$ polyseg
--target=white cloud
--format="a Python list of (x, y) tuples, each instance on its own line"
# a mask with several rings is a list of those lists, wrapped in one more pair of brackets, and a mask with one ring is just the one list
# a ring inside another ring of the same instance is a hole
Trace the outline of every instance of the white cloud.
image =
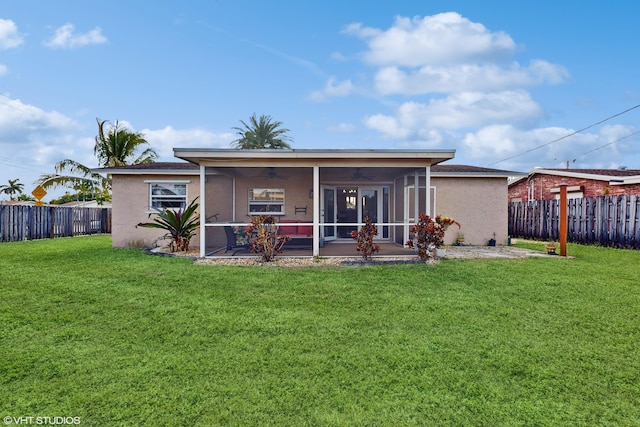
[(342, 53), (338, 51), (334, 52), (329, 56), (333, 59), (337, 61), (343, 62), (348, 60), (348, 58)]
[(78, 133), (83, 131), (75, 120), (55, 111), (45, 111), (35, 106), (26, 104), (19, 100), (3, 96), (3, 100), (0, 104), (0, 182), (18, 178), (25, 184), (25, 192), (29, 193), (34, 187), (33, 183), (43, 174), (54, 173), (54, 164), (66, 158), (70, 158), (90, 166), (95, 165), (96, 161), (91, 148), (87, 149), (79, 138)]
[(396, 143), (401, 146), (427, 145), (431, 147), (440, 145), (443, 141), (443, 137), (440, 130), (425, 125), (424, 121), (427, 110), (424, 105), (413, 102), (408, 102), (399, 107), (395, 117), (379, 114), (370, 116), (363, 119), (365, 126), (382, 133), (387, 138), (396, 140)]
[(1, 76), (7, 73), (9, 68), (2, 64), (0, 64), (0, 76)]
[(443, 99), (433, 100), (425, 111), (427, 122), (431, 127), (453, 129), (461, 129), (484, 126), (488, 123), (515, 123), (522, 124), (531, 123), (540, 117), (543, 113), (542, 109), (530, 96), (527, 92), (519, 90), (492, 93), (470, 92), (455, 94)]
[(152, 148), (156, 150), (162, 161), (177, 161), (173, 153), (173, 148), (231, 148), (231, 142), (237, 138), (233, 133), (215, 133), (202, 129), (185, 129), (181, 130), (175, 129), (171, 126), (166, 126), (164, 129), (155, 130), (145, 129), (141, 131)]
[(23, 37), (19, 33), (16, 24), (11, 20), (0, 19), (0, 49), (8, 49), (17, 47), (21, 45), (24, 41)]
[(433, 93), (443, 93), (477, 91), (493, 91), (537, 85), (543, 83), (560, 83), (568, 78), (568, 72), (562, 67), (543, 61), (536, 61), (531, 63), (529, 67), (522, 67), (516, 63), (507, 68), (494, 64), (463, 64), (452, 67), (438, 66), (424, 66), (417, 70), (408, 72), (396, 67), (386, 67), (379, 70), (375, 77), (375, 86), (377, 91), (384, 95), (398, 94), (407, 95), (419, 95)]
[(516, 45), (509, 35), (503, 32), (491, 32), (482, 24), (474, 23), (454, 12), (448, 12), (431, 16), (410, 18), (397, 17), (392, 27), (386, 31), (365, 27), (360, 24), (351, 24), (344, 29), (346, 33), (353, 34), (367, 41), (369, 49), (364, 55), (364, 59), (369, 63), (381, 66), (395, 66), (418, 67), (428, 64), (435, 65), (439, 64), (444, 65), (482, 61), (491, 61), (510, 56), (516, 49)]
[(542, 115), (542, 110), (538, 104), (533, 101), (528, 93), (524, 91), (507, 91), (496, 93), (469, 92), (457, 94), (441, 99), (433, 99), (427, 104), (416, 102), (406, 102), (400, 105), (393, 116), (378, 114), (365, 118), (364, 123), (368, 127), (382, 133), (387, 137), (401, 140), (433, 138), (431, 131), (446, 130), (459, 130), (480, 127), (493, 123), (516, 123), (525, 124), (534, 121)]
[(72, 23), (68, 23), (58, 28), (57, 28), (53, 37), (45, 42), (45, 46), (56, 49), (59, 48), (75, 48), (88, 45), (105, 43), (109, 40), (102, 34), (102, 30), (98, 27), (86, 33), (80, 34), (74, 34), (75, 27)]
[(572, 129), (553, 127), (523, 130), (510, 125), (490, 125), (475, 132), (466, 134), (462, 141), (461, 148), (467, 157), (471, 158), (474, 162), (500, 168), (527, 170), (527, 165), (536, 164), (552, 167), (565, 167), (568, 161), (571, 168), (584, 167), (613, 167), (624, 163), (624, 157), (633, 151), (637, 152), (637, 142), (632, 139), (614, 142), (635, 132), (631, 127), (618, 125), (612, 126), (605, 126), (597, 133), (580, 133), (565, 137), (576, 132)]
[(353, 124), (349, 123), (340, 123), (337, 125), (331, 126), (327, 128), (328, 131), (334, 133), (349, 133), (353, 132), (356, 128)]
[[(345, 33), (354, 35), (365, 41), (367, 48), (361, 55), (365, 62), (374, 65), (373, 88), (383, 103), (392, 106), (393, 112), (368, 115), (363, 120), (365, 126), (380, 133), (386, 138), (396, 139), (396, 145), (403, 146), (431, 144), (438, 145), (445, 139), (461, 138), (460, 132), (496, 126), (508, 125), (518, 129), (535, 126), (544, 115), (544, 111), (526, 89), (533, 86), (563, 83), (571, 77), (563, 66), (540, 59), (531, 60), (528, 65), (523, 65), (512, 58), (519, 50), (511, 36), (502, 31), (493, 31), (454, 12), (422, 17), (397, 17), (389, 29), (368, 28), (357, 22), (344, 28)], [(328, 95), (336, 84), (330, 81), (323, 91), (317, 93), (317, 97)], [(398, 105), (394, 103), (390, 96), (411, 97)], [(347, 94), (354, 94), (356, 90), (350, 90)]]
[(324, 89), (314, 92), (310, 95), (310, 99), (314, 101), (322, 101), (330, 97), (344, 97), (353, 93), (354, 87), (351, 81), (347, 80), (340, 82), (336, 82), (336, 78), (332, 77), (326, 82)]
[(0, 138), (15, 139), (19, 140), (28, 138), (35, 133), (50, 132), (64, 132), (77, 129), (78, 125), (75, 121), (55, 111), (47, 112), (37, 107), (31, 105), (25, 104), (18, 99), (7, 98), (0, 105)]

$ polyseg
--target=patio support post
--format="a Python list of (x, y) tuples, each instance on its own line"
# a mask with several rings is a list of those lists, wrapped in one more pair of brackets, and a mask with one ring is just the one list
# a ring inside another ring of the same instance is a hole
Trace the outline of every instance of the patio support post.
[(414, 173), (414, 206), (413, 204), (414, 212), (414, 222), (417, 222), (419, 217), (419, 208), (420, 210), (419, 201), (419, 175), (417, 169)]
[[(427, 166), (425, 172), (425, 212), (427, 215), (432, 216), (431, 210), (430, 191), (430, 186), (431, 188), (430, 181), (430, 166)], [(434, 211), (433, 216), (435, 216), (435, 212)]]
[(237, 221), (236, 216), (236, 178), (237, 177), (233, 176), (232, 183), (232, 221)]
[(319, 166), (314, 164), (313, 169), (313, 257), (319, 257), (320, 241), (320, 228), (319, 224), (320, 220), (320, 194), (319, 171)]
[(200, 164), (200, 231), (200, 257), (204, 259), (206, 252), (206, 229), (205, 225), (206, 221), (206, 202), (205, 198), (206, 172), (206, 167)]
[(409, 178), (406, 173), (403, 178), (404, 182), (403, 183), (403, 215), (403, 222), (404, 220), (402, 243), (404, 244), (409, 235), (409, 220), (410, 216), (409, 211), (409, 191), (408, 187), (409, 183)]

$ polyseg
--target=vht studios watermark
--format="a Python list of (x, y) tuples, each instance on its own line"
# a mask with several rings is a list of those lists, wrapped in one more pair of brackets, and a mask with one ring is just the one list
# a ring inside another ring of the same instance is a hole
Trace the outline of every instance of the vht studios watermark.
[(5, 425), (75, 425), (79, 425), (81, 421), (80, 417), (60, 416), (54, 416), (50, 417), (46, 416), (21, 416), (17, 417), (11, 416), (5, 416), (3, 419)]

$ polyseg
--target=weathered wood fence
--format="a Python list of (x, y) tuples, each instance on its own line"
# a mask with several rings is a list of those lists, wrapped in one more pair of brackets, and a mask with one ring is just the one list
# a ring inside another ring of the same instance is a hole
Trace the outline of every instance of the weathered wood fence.
[(111, 208), (88, 208), (76, 207), (40, 206), (0, 205), (0, 242), (43, 239), (50, 238), (105, 233), (111, 233)]
[[(567, 239), (571, 242), (629, 248), (640, 249), (640, 195), (623, 195), (619, 196), (603, 196), (591, 198), (568, 199), (568, 210)], [(541, 201), (510, 203), (509, 208), (509, 236), (548, 240), (559, 240), (559, 200), (546, 200)]]

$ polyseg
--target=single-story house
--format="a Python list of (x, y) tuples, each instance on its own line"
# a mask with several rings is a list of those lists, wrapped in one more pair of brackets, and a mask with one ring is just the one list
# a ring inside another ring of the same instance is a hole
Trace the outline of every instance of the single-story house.
[(324, 149), (256, 150), (175, 148), (174, 153), (182, 162), (157, 163), (98, 169), (94, 171), (112, 175), (112, 238), (114, 247), (147, 247), (155, 245), (163, 230), (135, 227), (139, 222), (148, 222), (155, 208), (180, 208), (198, 198), (201, 227), (191, 246), (200, 248), (200, 256), (229, 254), (223, 250), (229, 241), (224, 229), (249, 223), (254, 215), (269, 214), (277, 217), (282, 227), (286, 224), (288, 234), (300, 235), (307, 238), (309, 255), (322, 256), (322, 250), (329, 245), (352, 241), (350, 232), (359, 228), (368, 216), (378, 225), (380, 242), (403, 247), (409, 235), (409, 229), (421, 212), (446, 215), (460, 222), (462, 229), (452, 226), (445, 236), (445, 244), (454, 244), (458, 231), (464, 233), (466, 245), (484, 245), (494, 237), (499, 244), (507, 243), (507, 178), (520, 175), (514, 172), (470, 166), (439, 164), (454, 158), (454, 150), (358, 150)]
[(508, 186), (509, 202), (527, 202), (535, 200), (551, 200), (559, 197), (560, 185), (567, 185), (567, 198), (588, 198), (609, 195), (640, 194), (640, 170), (624, 169), (569, 169), (535, 168), (528, 175), (519, 177), (511, 181)]

